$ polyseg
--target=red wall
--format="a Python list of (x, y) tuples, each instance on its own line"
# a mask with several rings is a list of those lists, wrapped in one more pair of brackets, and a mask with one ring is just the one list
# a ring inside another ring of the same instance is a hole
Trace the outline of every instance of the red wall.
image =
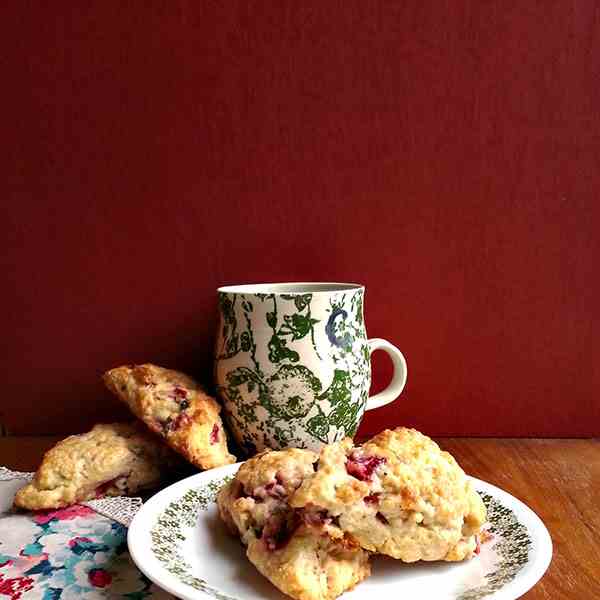
[[(367, 285), (366, 313), (369, 335), (388, 338), (402, 348), (409, 362), (409, 382), (400, 402), (369, 414), (363, 432), (402, 422), (435, 434), (566, 436), (600, 434), (598, 355), (600, 224), (600, 15), (596, 2), (354, 2), (170, 2), (41, 3), (11, 2), (2, 9), (2, 147), (2, 270), (3, 290), (0, 296), (3, 380), (0, 420), (13, 433), (69, 432), (126, 414), (99, 384), (101, 371), (122, 362), (151, 360), (209, 377), (216, 286), (229, 283), (292, 280), (352, 280)], [(390, 375), (384, 357), (375, 357), (376, 388)]]

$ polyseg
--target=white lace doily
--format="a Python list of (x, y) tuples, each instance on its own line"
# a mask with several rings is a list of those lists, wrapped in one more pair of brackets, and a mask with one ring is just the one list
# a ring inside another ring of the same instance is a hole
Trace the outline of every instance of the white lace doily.
[(0, 466), (0, 481), (7, 481), (17, 479), (21, 479), (26, 481), (30, 481), (33, 477), (34, 473), (27, 472), (13, 471), (3, 466)]
[[(128, 527), (135, 515), (142, 506), (142, 499), (138, 497), (122, 497), (110, 497), (87, 501), (81, 503), (98, 513)], [(17, 480), (30, 481), (33, 477), (34, 473), (14, 471), (0, 465), (0, 481), (8, 481)]]
[(98, 513), (122, 524), (128, 527), (135, 515), (143, 505), (141, 497), (127, 497), (121, 496), (119, 497), (108, 497), (84, 502), (83, 504)]

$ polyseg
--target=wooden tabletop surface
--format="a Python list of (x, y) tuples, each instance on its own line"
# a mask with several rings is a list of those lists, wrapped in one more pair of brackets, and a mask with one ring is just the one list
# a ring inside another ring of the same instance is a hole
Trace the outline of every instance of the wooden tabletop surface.
[[(523, 596), (526, 600), (595, 600), (600, 598), (600, 440), (499, 439), (445, 438), (437, 440), (442, 447), (452, 453), (468, 473), (498, 486), (525, 502), (539, 515), (549, 529), (552, 538), (554, 551), (552, 562), (545, 576), (533, 589)], [(43, 453), (57, 438), (43, 437), (0, 438), (0, 464), (16, 470), (35, 470)]]

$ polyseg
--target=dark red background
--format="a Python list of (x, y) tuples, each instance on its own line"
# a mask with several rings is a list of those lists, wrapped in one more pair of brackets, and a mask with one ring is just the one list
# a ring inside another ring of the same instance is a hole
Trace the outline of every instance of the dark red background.
[[(400, 402), (369, 414), (362, 432), (394, 424), (410, 424), (433, 434), (568, 436), (600, 434), (598, 355), (600, 224), (600, 15), (597, 2), (354, 2), (100, 2), (79, 3), (7, 3), (2, 10), (2, 183), (2, 291), (0, 298), (3, 367), (0, 421), (14, 433), (72, 432), (126, 414), (99, 384), (100, 372), (122, 362), (151, 360), (209, 377), (217, 285), (259, 281), (330, 280), (363, 282), (367, 286), (366, 313), (369, 335), (387, 338), (401, 347), (409, 362), (409, 382)], [(390, 374), (385, 359), (376, 355), (374, 369), (377, 389)]]

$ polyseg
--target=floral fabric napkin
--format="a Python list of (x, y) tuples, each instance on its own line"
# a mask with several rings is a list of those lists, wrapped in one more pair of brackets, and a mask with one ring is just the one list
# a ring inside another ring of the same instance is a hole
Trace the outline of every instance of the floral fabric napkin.
[(127, 529), (123, 522), (129, 522), (141, 501), (131, 503), (130, 499), (107, 499), (57, 510), (28, 513), (17, 513), (12, 510), (12, 501), (16, 492), (32, 474), (0, 470), (0, 600), (71, 600), (107, 598), (137, 600), (169, 599), (173, 597), (151, 583), (136, 567), (128, 554), (126, 541)]

